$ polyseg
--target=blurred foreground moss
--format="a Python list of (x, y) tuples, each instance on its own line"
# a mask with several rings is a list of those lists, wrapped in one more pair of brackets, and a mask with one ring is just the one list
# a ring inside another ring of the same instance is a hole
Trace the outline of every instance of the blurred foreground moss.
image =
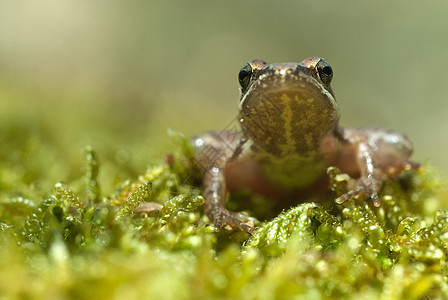
[[(5, 298), (125, 298), (176, 299), (278, 299), (366, 298), (397, 299), (448, 298), (447, 274), (448, 236), (448, 212), (439, 208), (441, 200), (436, 192), (441, 180), (428, 168), (421, 171), (409, 171), (387, 182), (381, 195), (382, 206), (376, 209), (364, 198), (328, 208), (310, 201), (291, 208), (270, 221), (260, 224), (256, 236), (250, 237), (244, 232), (223, 231), (216, 234), (202, 211), (203, 198), (194, 183), (194, 173), (188, 162), (188, 148), (184, 141), (185, 154), (174, 155), (174, 162), (155, 164), (136, 179), (120, 182), (115, 192), (104, 192), (97, 176), (101, 170), (101, 156), (90, 147), (85, 150), (85, 174), (67, 183), (55, 182), (52, 189), (38, 188), (22, 181), (13, 164), (2, 168), (0, 199), (0, 296)], [(334, 169), (331, 173), (333, 189), (343, 189), (344, 176)], [(117, 171), (125, 167), (115, 160)], [(8, 153), (3, 152), (3, 158), (8, 160)]]

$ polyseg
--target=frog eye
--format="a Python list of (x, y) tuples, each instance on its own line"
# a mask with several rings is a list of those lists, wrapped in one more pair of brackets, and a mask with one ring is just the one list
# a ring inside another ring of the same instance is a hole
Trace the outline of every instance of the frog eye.
[(253, 73), (253, 70), (250, 64), (248, 63), (239, 71), (238, 78), (239, 82), (242, 89), (245, 90), (248, 86)]
[(333, 75), (333, 71), (331, 67), (325, 60), (321, 59), (317, 64), (316, 67), (318, 74), (319, 77), (324, 84), (328, 85), (331, 83)]

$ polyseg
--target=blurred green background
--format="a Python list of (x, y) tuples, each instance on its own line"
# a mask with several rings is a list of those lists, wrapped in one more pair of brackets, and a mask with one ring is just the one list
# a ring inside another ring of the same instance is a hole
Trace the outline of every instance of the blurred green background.
[[(158, 161), (163, 153), (173, 151), (173, 144), (166, 133), (167, 127), (189, 135), (207, 130), (223, 128), (234, 118), (239, 95), (237, 73), (247, 60), (258, 58), (271, 62), (299, 61), (309, 56), (322, 56), (332, 65), (335, 72), (333, 86), (342, 114), (342, 126), (378, 126), (396, 129), (407, 134), (415, 142), (415, 160), (428, 160), (446, 170), (448, 166), (448, 117), (447, 85), (448, 55), (448, 4), (442, 1), (390, 1), (89, 1), (40, 0), (36, 1), (0, 1), (0, 140), (11, 151), (26, 148), (29, 153), (46, 157), (53, 164), (48, 164), (44, 175), (38, 167), (29, 181), (45, 176), (69, 180), (82, 166), (81, 150), (88, 144), (97, 149), (102, 160), (120, 160), (129, 163), (129, 170), (122, 171), (130, 176)], [(9, 162), (32, 171), (33, 165), (19, 155)]]

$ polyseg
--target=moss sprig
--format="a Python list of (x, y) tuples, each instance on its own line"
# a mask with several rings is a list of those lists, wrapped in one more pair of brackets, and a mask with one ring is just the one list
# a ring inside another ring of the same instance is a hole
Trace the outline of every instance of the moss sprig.
[(100, 192), (100, 186), (98, 181), (99, 165), (97, 153), (93, 149), (91, 146), (87, 146), (84, 150), (85, 156), (85, 176), (84, 176), (87, 188), (87, 194), (88, 192), (87, 198), (97, 203), (101, 201)]
[[(306, 203), (300, 205), (280, 214), (280, 215), (271, 221), (266, 223), (259, 228), (255, 236), (246, 243), (246, 248), (257, 247), (261, 249), (269, 255), (274, 256), (281, 254), (284, 250), (289, 239), (300, 239), (307, 247), (307, 248), (318, 245), (322, 248), (327, 248), (334, 244), (339, 242), (343, 233), (341, 224), (335, 217), (331, 215), (320, 206), (314, 203)], [(316, 235), (317, 239), (312, 238)]]
[(124, 204), (120, 209), (118, 213), (117, 218), (120, 218), (126, 215), (130, 215), (137, 207), (145, 201), (148, 200), (152, 193), (152, 182), (150, 181), (146, 181), (141, 184), (139, 188), (132, 193)]

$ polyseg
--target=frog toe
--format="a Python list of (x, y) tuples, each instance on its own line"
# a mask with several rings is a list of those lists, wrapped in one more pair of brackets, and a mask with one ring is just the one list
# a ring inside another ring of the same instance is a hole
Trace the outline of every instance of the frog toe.
[(357, 187), (351, 190), (335, 199), (335, 202), (338, 204), (342, 204), (345, 202), (353, 199), (360, 194), (361, 194), (362, 190), (360, 186), (357, 186)]
[(393, 176), (398, 174), (402, 172), (403, 171), (414, 170), (419, 171), (423, 169), (424, 168), (422, 164), (414, 161), (403, 161), (402, 163), (396, 166), (391, 166), (386, 169), (385, 172), (388, 176)]
[(364, 195), (368, 198), (372, 199), (373, 205), (376, 207), (380, 207), (381, 203), (379, 199), (377, 191), (364, 182), (361, 182), (361, 183), (351, 190), (335, 199), (336, 204), (341, 204), (345, 202), (353, 199), (358, 196), (363, 195)]
[(241, 230), (247, 232), (252, 235), (255, 235), (255, 230), (253, 226), (257, 221), (256, 219), (248, 216), (241, 213), (236, 213), (225, 209), (226, 210), (221, 210), (219, 214), (214, 218), (214, 225), (216, 232), (220, 231), (224, 227), (229, 227), (235, 229)]

